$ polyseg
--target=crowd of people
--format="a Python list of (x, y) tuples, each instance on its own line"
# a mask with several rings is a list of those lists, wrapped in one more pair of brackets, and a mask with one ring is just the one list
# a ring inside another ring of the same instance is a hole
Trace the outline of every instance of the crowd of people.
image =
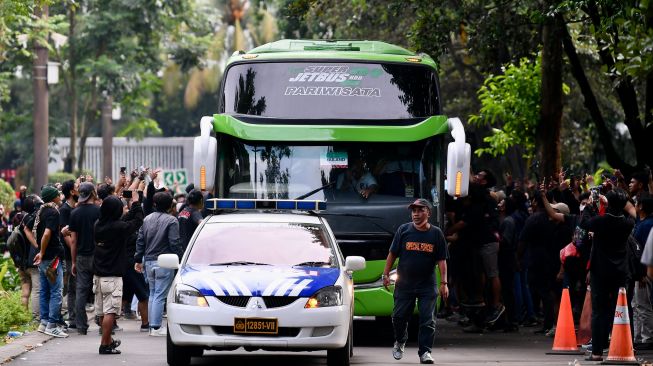
[[(628, 180), (618, 171), (595, 186), (591, 176), (567, 177), (564, 172), (538, 183), (516, 181), (506, 175), (506, 184), (500, 187), (491, 171), (481, 170), (473, 176), (468, 196), (457, 200), (447, 197), (447, 225), (443, 228), (448, 250), (448, 270), (441, 281), (448, 285), (450, 295), (437, 317), (460, 323), (466, 333), (493, 330), (515, 331), (520, 327), (540, 327), (535, 332), (553, 336), (562, 288), (569, 288), (575, 322), (579, 322), (586, 291), (591, 288), (592, 320), (591, 360), (599, 360), (607, 344), (618, 292), (621, 287), (627, 290), (635, 348), (653, 348), (653, 180), (650, 172), (635, 173)], [(141, 330), (152, 336), (166, 336), (166, 330), (163, 320), (166, 297), (175, 271), (157, 267), (157, 256), (171, 252), (181, 257), (204, 213), (205, 194), (189, 185), (183, 192), (156, 187), (159, 170), (135, 170), (129, 173), (123, 168), (115, 185), (109, 178), (96, 184), (90, 176), (42, 187), (39, 195), (27, 193), (24, 186), (9, 215), (0, 206), (0, 236), (19, 231), (25, 238), (26, 254), (15, 260), (21, 277), (22, 301), (39, 321), (39, 331), (55, 337), (67, 337), (72, 330), (86, 336), (89, 326), (88, 313), (93, 313), (102, 335), (99, 354), (118, 354), (120, 341), (111, 336), (120, 328), (115, 318), (122, 314), (128, 319), (141, 318)]]
[(141, 319), (141, 332), (149, 332), (149, 336), (166, 336), (166, 329), (162, 320), (165, 312), (165, 301), (175, 271), (158, 267), (156, 260), (159, 254), (174, 253), (181, 257), (195, 229), (202, 220), (204, 195), (190, 184), (183, 193), (154, 185), (161, 170), (137, 169), (129, 173), (122, 167), (118, 181), (114, 184), (110, 179), (95, 183), (91, 176), (81, 176), (75, 180), (43, 186), (38, 194), (26, 194), (26, 187), (21, 187), (19, 196), (9, 216), (2, 215), (1, 233), (16, 248), (18, 243), (23, 243), (24, 253), (11, 253), (21, 278), (21, 300), (39, 322), (38, 331), (56, 337), (68, 337), (69, 332), (74, 331), (81, 335), (87, 335), (89, 327), (89, 315), (100, 327), (101, 341), (99, 354), (119, 354), (120, 340), (112, 337), (120, 327), (115, 319), (122, 314), (128, 319)]
[(563, 288), (569, 288), (575, 321), (579, 322), (586, 291), (591, 289), (592, 311), (592, 341), (586, 346), (592, 352), (591, 359), (598, 360), (607, 346), (619, 289), (626, 288), (631, 309), (634, 343), (637, 348), (653, 349), (653, 315), (651, 283), (653, 272), (653, 195), (653, 180), (650, 172), (637, 172), (628, 181), (617, 169), (612, 176), (605, 176), (602, 184), (594, 186), (592, 176), (566, 177), (563, 171), (556, 177), (536, 183), (514, 181), (507, 175), (505, 187), (498, 187), (496, 177), (488, 170), (482, 170), (473, 176), (468, 197), (447, 203), (448, 224), (445, 231), (449, 251), (448, 280), (452, 290), (448, 302), (437, 316), (459, 322), (465, 332), (482, 332), (488, 329), (514, 331), (520, 326), (540, 328), (534, 332), (554, 336), (558, 306)]

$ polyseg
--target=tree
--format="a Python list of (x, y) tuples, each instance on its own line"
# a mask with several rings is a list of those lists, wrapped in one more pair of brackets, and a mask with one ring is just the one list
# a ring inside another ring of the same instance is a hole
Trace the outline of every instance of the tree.
[[(85, 143), (91, 127), (98, 128), (100, 105), (111, 97), (121, 103), (127, 123), (118, 135), (133, 133), (138, 137), (151, 133), (160, 132), (155, 121), (149, 117), (149, 100), (153, 91), (160, 86), (155, 77), (162, 64), (161, 56), (163, 44), (169, 33), (179, 29), (179, 24), (193, 15), (187, 1), (160, 1), (154, 2), (142, 0), (128, 2), (91, 0), (81, 2), (69, 0), (58, 10), (67, 14), (70, 26), (68, 46), (57, 55), (61, 61), (69, 66), (63, 73), (65, 85), (71, 98), (70, 106), (71, 124), (70, 130), (71, 142), (80, 136), (78, 169), (83, 168)], [(70, 170), (75, 159), (75, 152), (72, 148), (68, 160)], [(78, 112), (81, 117), (78, 125), (77, 116)]]
[(536, 149), (535, 140), (537, 127), (540, 116), (540, 97), (539, 88), (541, 84), (541, 72), (540, 57), (533, 60), (523, 58), (519, 64), (510, 64), (505, 67), (505, 72), (499, 75), (488, 77), (477, 93), (482, 106), (478, 115), (471, 115), (469, 123), (479, 126), (486, 126), (493, 127), (492, 134), (484, 138), (487, 147), (479, 148), (474, 152), (478, 155), (488, 154), (494, 157), (506, 154), (510, 148), (517, 146), (521, 147), (524, 157), (531, 159), (535, 157)]
[[(607, 161), (612, 167), (620, 169), (628, 174), (647, 165), (653, 167), (653, 155), (647, 145), (653, 138), (653, 53), (650, 48), (653, 43), (653, 3), (649, 1), (577, 0), (563, 1), (559, 8), (559, 17), (571, 21), (580, 21), (582, 26), (577, 28), (580, 34), (574, 39), (569, 33), (570, 24), (563, 30), (564, 49), (571, 66), (571, 70), (578, 83), (585, 99), (585, 105), (591, 116), (605, 150)], [(635, 151), (635, 164), (628, 163), (614, 148), (611, 130), (597, 101), (597, 94), (587, 77), (587, 69), (593, 67), (597, 63), (613, 85), (612, 90), (618, 99)], [(579, 47), (589, 50), (598, 62), (591, 59), (583, 60), (577, 51)]]

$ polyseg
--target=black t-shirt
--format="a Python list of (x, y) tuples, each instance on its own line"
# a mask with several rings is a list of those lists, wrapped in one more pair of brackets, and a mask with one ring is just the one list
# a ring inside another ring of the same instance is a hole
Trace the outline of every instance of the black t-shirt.
[(397, 267), (398, 277), (398, 285), (405, 284), (413, 285), (424, 282), (431, 283), (435, 283), (435, 275), (434, 270), (438, 261), (447, 259), (448, 255), (445, 238), (441, 230), (432, 224), (428, 231), (421, 231), (415, 228), (412, 222), (401, 225), (395, 235), (389, 251), (395, 254), (400, 259)]
[(48, 260), (52, 259), (56, 256), (62, 257), (64, 253), (59, 237), (59, 213), (56, 209), (49, 207), (44, 207), (41, 212), (38, 226), (37, 227), (37, 234), (36, 239), (40, 247), (42, 238), (46, 228), (51, 229), (51, 235), (42, 260)]
[(627, 277), (629, 272), (628, 263), (628, 259), (627, 240), (634, 226), (634, 220), (622, 216), (614, 216), (610, 214), (599, 216), (590, 219), (587, 225), (588, 230), (593, 233), (593, 245), (590, 260), (590, 267), (593, 276), (607, 276), (615, 280), (623, 282)]
[(185, 250), (188, 245), (195, 230), (203, 218), (201, 212), (194, 208), (190, 206), (186, 206), (178, 215), (179, 226), (181, 243), (184, 249)]
[(72, 231), (77, 233), (77, 255), (88, 256), (93, 255), (95, 249), (94, 230), (94, 226), (100, 214), (100, 208), (93, 204), (82, 204), (72, 210), (70, 218), (69, 229)]
[[(73, 209), (68, 203), (69, 202), (65, 202), (59, 207), (60, 221), (60, 227), (64, 227), (69, 225), (71, 213)], [(65, 259), (70, 261), (71, 255), (70, 248), (65, 244), (65, 240), (62, 234), (60, 240), (64, 248), (65, 254)]]
[(527, 218), (519, 240), (524, 243), (528, 256), (527, 266), (535, 270), (532, 274), (539, 273), (546, 275), (552, 272), (557, 272), (560, 264), (559, 255), (559, 248), (556, 248), (555, 234), (556, 232), (556, 224), (543, 212), (537, 212)]

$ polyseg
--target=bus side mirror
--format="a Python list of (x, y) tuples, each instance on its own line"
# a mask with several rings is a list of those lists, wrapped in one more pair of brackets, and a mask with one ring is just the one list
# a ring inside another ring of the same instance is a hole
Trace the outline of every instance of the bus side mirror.
[(446, 190), (448, 194), (454, 197), (464, 197), (468, 195), (470, 173), (471, 151), (471, 146), (465, 142), (465, 132), (461, 121), (457, 118), (449, 118), (448, 122), (454, 142), (449, 143), (447, 153), (447, 167), (446, 165), (447, 179)]
[(213, 129), (213, 117), (202, 117), (200, 124), (201, 135), (194, 138), (193, 169), (193, 181), (195, 188), (204, 191), (212, 191), (214, 187), (216, 170), (217, 156), (217, 138), (210, 136)]

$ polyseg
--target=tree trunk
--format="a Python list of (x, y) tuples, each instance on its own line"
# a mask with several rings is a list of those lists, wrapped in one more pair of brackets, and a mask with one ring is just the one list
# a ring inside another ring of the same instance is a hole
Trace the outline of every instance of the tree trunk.
[(95, 121), (97, 109), (97, 76), (94, 76), (92, 82), (92, 87), (91, 98), (87, 105), (81, 125), (80, 132), (80, 141), (78, 165), (78, 169), (81, 174), (85, 158), (85, 152), (86, 140), (88, 136), (88, 124)]
[[(562, 27), (562, 38), (565, 52), (570, 63), (572, 74), (576, 80), (581, 90), (583, 97), (585, 106), (588, 110), (596, 128), (601, 142), (604, 148), (607, 162), (611, 166), (619, 169), (627, 175), (631, 174), (635, 168), (626, 163), (615, 149), (612, 140), (612, 135), (603, 117), (594, 93), (584, 71), (584, 69), (579, 58), (572, 40), (565, 26)], [(562, 15), (558, 15), (560, 22), (563, 23)]]
[(68, 40), (69, 48), (70, 77), (69, 86), (69, 97), (71, 101), (70, 110), (70, 127), (69, 125), (70, 139), (69, 151), (64, 166), (64, 170), (71, 173), (73, 172), (76, 160), (77, 140), (78, 106), (78, 99), (76, 91), (76, 67), (75, 40), (74, 40), (76, 20), (75, 18), (76, 14), (75, 7), (71, 6), (68, 13), (69, 25), (69, 36)]
[[(47, 73), (48, 49), (42, 45), (37, 43), (34, 45), (36, 57), (33, 64), (33, 87), (34, 103), (33, 126), (33, 136), (34, 156), (33, 165), (34, 185), (33, 190), (39, 193), (42, 186), (46, 184), (48, 179), (48, 170), (49, 110), (48, 100), (49, 96), (47, 81)], [(35, 19), (48, 18), (48, 5), (43, 5), (42, 7), (36, 6), (34, 10)]]
[(560, 170), (561, 159), (560, 152), (560, 136), (562, 113), (562, 40), (561, 35), (562, 23), (554, 18), (549, 18), (543, 27), (542, 34), (543, 44), (541, 68), (542, 72), (541, 103), (541, 119), (536, 132), (537, 154), (539, 160), (540, 172), (540, 177), (554, 177)]
[(106, 96), (102, 105), (102, 112), (101, 116), (102, 122), (102, 134), (103, 166), (103, 177), (100, 177), (96, 181), (101, 182), (107, 177), (113, 179), (112, 166), (113, 162), (112, 145), (112, 139), (113, 135), (112, 128), (112, 114), (113, 98), (110, 96)]

